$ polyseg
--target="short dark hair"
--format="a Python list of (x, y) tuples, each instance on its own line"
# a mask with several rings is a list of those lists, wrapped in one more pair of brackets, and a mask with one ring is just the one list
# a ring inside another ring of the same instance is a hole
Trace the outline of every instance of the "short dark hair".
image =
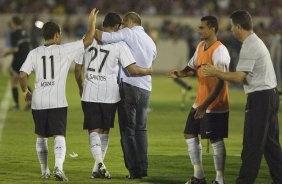
[(12, 22), (17, 25), (22, 25), (22, 21), (23, 22), (21, 18), (17, 16), (13, 16), (12, 18)]
[(234, 12), (230, 15), (231, 21), (232, 19), (233, 24), (237, 24), (241, 26), (244, 30), (250, 31), (253, 30), (253, 25), (251, 16), (248, 11), (242, 10), (238, 10)]
[(50, 21), (51, 22), (47, 22), (43, 25), (42, 29), (42, 33), (45, 40), (53, 39), (55, 34), (58, 33), (60, 33), (60, 28), (58, 24)]
[(139, 14), (135, 12), (128, 12), (124, 17), (125, 21), (127, 19), (133, 20), (131, 21), (137, 24), (137, 25), (141, 25), (142, 23), (141, 18)]
[(212, 16), (205, 16), (201, 18), (201, 21), (207, 21), (207, 24), (209, 28), (215, 28), (215, 33), (217, 33), (218, 29), (218, 22), (216, 17)]
[(120, 25), (122, 24), (122, 20), (120, 16), (117, 13), (111, 12), (107, 14), (106, 15), (103, 22), (103, 27), (113, 27), (118, 24)]

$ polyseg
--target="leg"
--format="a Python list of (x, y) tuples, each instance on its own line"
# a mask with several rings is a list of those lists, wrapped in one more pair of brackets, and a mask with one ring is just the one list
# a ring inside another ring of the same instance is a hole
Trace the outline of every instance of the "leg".
[(55, 135), (54, 138), (54, 147), (55, 163), (55, 169), (56, 167), (60, 170), (63, 171), (63, 164), (65, 159), (66, 151), (66, 144), (64, 135)]
[(137, 109), (136, 116), (136, 137), (137, 153), (139, 164), (139, 166), (141, 170), (141, 174), (142, 178), (147, 176), (148, 162), (148, 139), (146, 126), (147, 122), (147, 109), (149, 105), (149, 101), (150, 93), (149, 91), (143, 90), (140, 89), (140, 95), (138, 99), (137, 106), (136, 111)]
[(213, 156), (216, 173), (216, 177), (215, 181), (216, 181), (220, 184), (224, 184), (224, 171), (226, 156), (226, 152), (225, 145), (223, 139), (218, 139), (216, 140), (212, 139), (210, 140), (213, 148)]
[(185, 138), (188, 149), (188, 154), (190, 158), (192, 164), (194, 168), (194, 174), (190, 181), (191, 182), (194, 180), (201, 180), (201, 178), (204, 182), (204, 172), (202, 164), (202, 146), (200, 141), (199, 140), (198, 135), (200, 132), (200, 121), (195, 119), (194, 118), (195, 111), (192, 108), (187, 119), (186, 126), (184, 132), (184, 138)]
[(274, 96), (273, 103), (273, 110), (269, 120), (270, 124), (268, 134), (266, 139), (265, 150), (264, 155), (270, 170), (270, 174), (272, 178), (273, 182), (273, 184), (278, 184), (282, 183), (282, 154), (281, 147), (279, 141), (279, 124), (278, 117), (279, 101), (279, 97), (278, 90), (277, 92)]
[(14, 109), (15, 111), (19, 110), (19, 99), (18, 88), (17, 84), (18, 86), (18, 75), (15, 74), (17, 73), (13, 73), (12, 75), (11, 73), (11, 79), (12, 89), (12, 93), (13, 99), (15, 103)]
[(270, 109), (269, 102), (269, 95), (264, 91), (260, 92), (256, 92), (248, 96), (246, 108), (245, 112), (245, 116), (243, 144), (243, 148), (241, 156), (242, 162), (239, 176), (236, 182), (238, 184), (253, 184), (257, 176), (260, 166), (265, 147), (266, 139), (269, 128), (269, 107)]
[(37, 135), (36, 148), (36, 150), (40, 165), (41, 165), (41, 168), (42, 178), (45, 179), (50, 177), (50, 171), (48, 165), (48, 138), (44, 136), (40, 135)]

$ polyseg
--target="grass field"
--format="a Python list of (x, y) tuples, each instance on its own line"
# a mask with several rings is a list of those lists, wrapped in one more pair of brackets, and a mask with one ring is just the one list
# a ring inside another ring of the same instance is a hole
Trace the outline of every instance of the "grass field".
[[(110, 133), (110, 143), (105, 162), (111, 174), (113, 179), (109, 180), (93, 180), (89, 179), (93, 163), (93, 159), (88, 144), (88, 133), (82, 130), (82, 123), (83, 117), (78, 92), (72, 72), (68, 77), (67, 90), (67, 95), (69, 106), (68, 115), (67, 138), (67, 154), (64, 166), (65, 172), (69, 179), (69, 183), (93, 183), (102, 184), (106, 183), (119, 184), (151, 183), (158, 184), (184, 184), (193, 173), (192, 167), (187, 155), (187, 147), (182, 134), (190, 106), (191, 107), (195, 94), (195, 87), (187, 94), (187, 109), (182, 112), (180, 108), (181, 94), (181, 89), (172, 80), (162, 76), (153, 76), (153, 90), (151, 98), (151, 106), (154, 110), (148, 114), (149, 154), (149, 177), (141, 180), (128, 181), (123, 178), (127, 173), (123, 163), (122, 153), (119, 141), (119, 131), (117, 121), (114, 128)], [(40, 177), (40, 168), (35, 149), (35, 134), (33, 133), (34, 127), (31, 112), (26, 112), (22, 110), (18, 112), (8, 111), (7, 117), (2, 132), (2, 139), (0, 143), (0, 183), (6, 184), (13, 183), (53, 183), (58, 182), (53, 179), (43, 181)], [(230, 89), (230, 107), (231, 111), (230, 116), (229, 137), (226, 141), (227, 153), (226, 169), (225, 174), (226, 184), (230, 184), (234, 183), (239, 171), (241, 162), (240, 157), (242, 141), (244, 110), (246, 98), (242, 90), (234, 90)], [(205, 174), (210, 184), (215, 175), (212, 157), (212, 147), (209, 155), (206, 151), (206, 141), (203, 141), (203, 147), (204, 152), (203, 159)], [(271, 184), (268, 168), (263, 160), (256, 184)], [(8, 83), (8, 76), (0, 75), (0, 100), (2, 100)], [(49, 167), (53, 168), (54, 159), (53, 156), (53, 139), (49, 139)], [(68, 157), (71, 152), (78, 153), (78, 157), (74, 158)], [(196, 81), (192, 79), (185, 80), (195, 86)], [(280, 110), (280, 128), (282, 125), (282, 114)], [(21, 106), (23, 109), (23, 99), (21, 99)], [(12, 99), (10, 99), (10, 106), (12, 106)]]

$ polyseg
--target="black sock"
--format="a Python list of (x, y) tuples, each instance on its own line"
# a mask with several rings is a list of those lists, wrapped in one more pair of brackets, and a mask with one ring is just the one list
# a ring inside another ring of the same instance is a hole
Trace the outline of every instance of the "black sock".
[(19, 105), (19, 101), (18, 88), (17, 87), (13, 87), (12, 89), (12, 93), (14, 101), (17, 106)]

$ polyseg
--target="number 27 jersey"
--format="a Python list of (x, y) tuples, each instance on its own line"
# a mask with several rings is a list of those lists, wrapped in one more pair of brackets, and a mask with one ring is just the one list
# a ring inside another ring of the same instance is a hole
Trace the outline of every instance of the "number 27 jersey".
[(32, 109), (38, 110), (41, 109), (46, 109), (59, 108), (68, 106), (65, 93), (67, 76), (71, 63), (77, 55), (84, 53), (84, 48), (83, 41), (81, 40), (79, 41), (73, 42), (61, 45), (40, 46), (32, 50), (28, 55), (25, 61), (20, 70), (28, 74), (34, 71), (35, 75), (35, 87), (32, 98)]
[(109, 44), (100, 44), (95, 40), (93, 40), (92, 44), (86, 49), (84, 54), (76, 58), (75, 62), (78, 64), (83, 64), (84, 66), (85, 74), (84, 72), (85, 77), (82, 97), (82, 101), (90, 102), (103, 103), (115, 103), (120, 100), (119, 89), (118, 82), (117, 84), (119, 69), (121, 67), (126, 68), (127, 66), (136, 62), (131, 53), (128, 47), (125, 42), (121, 42)]

